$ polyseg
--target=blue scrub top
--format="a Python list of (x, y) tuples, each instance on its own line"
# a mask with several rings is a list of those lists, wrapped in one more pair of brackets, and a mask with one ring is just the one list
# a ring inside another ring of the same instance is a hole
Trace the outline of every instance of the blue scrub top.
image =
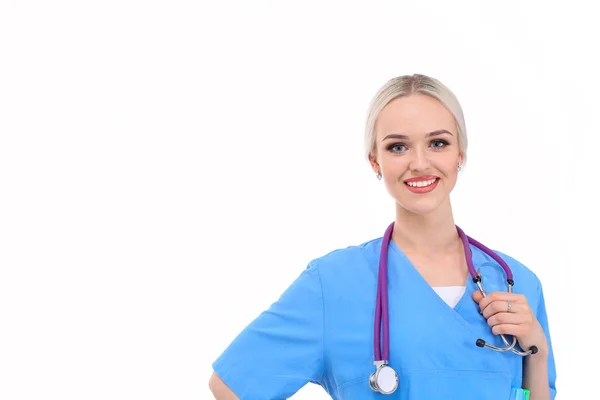
[[(391, 240), (388, 258), (388, 276), (390, 335), (390, 364), (399, 374), (399, 388), (391, 395), (382, 395), (371, 390), (368, 378), (374, 370), (373, 336), (378, 264), (382, 237), (359, 245), (337, 250), (312, 261), (276, 302), (263, 312), (241, 332), (213, 364), (214, 370), (241, 400), (287, 399), (309, 382), (321, 385), (333, 399), (345, 400), (392, 399), (413, 399), (510, 400), (512, 388), (521, 388), (524, 358), (511, 352), (499, 352), (475, 346), (477, 338), (500, 347), (505, 347), (500, 337), (494, 335), (471, 296), (478, 287), (468, 278), (465, 294), (454, 308), (449, 307), (422, 277), (396, 244)], [(512, 269), (515, 281), (514, 292), (524, 294), (546, 334), (550, 347), (548, 371), (552, 399), (556, 397), (555, 380), (555, 365), (541, 283), (534, 273), (514, 259), (498, 252)], [(471, 246), (474, 266), (481, 271), (483, 283), (488, 293), (507, 290), (505, 273), (496, 262), (476, 247)]]

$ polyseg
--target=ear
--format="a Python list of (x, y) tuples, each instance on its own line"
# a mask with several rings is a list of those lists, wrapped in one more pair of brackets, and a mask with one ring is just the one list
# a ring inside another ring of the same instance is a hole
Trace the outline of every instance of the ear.
[(459, 165), (461, 165), (462, 167), (464, 158), (463, 155), (462, 151), (459, 155), (458, 159), (459, 161)]
[(372, 167), (373, 171), (377, 174), (381, 172), (381, 169), (378, 162), (377, 163), (376, 157), (373, 153), (372, 151), (369, 155), (369, 161)]

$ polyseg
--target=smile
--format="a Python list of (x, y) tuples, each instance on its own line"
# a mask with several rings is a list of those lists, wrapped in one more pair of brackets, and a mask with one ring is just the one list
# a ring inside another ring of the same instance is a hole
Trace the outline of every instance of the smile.
[(423, 194), (431, 192), (436, 188), (441, 178), (434, 176), (423, 176), (425, 177), (411, 178), (405, 181), (404, 182), (408, 190), (413, 193), (418, 194)]
[(411, 187), (426, 187), (431, 185), (436, 182), (437, 178), (435, 178), (433, 179), (424, 181), (420, 181), (406, 182), (407, 185)]

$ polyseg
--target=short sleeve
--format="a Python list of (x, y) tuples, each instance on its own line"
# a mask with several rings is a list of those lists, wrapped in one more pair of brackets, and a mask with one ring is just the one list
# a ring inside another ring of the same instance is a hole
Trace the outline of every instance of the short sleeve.
[(552, 344), (550, 333), (548, 318), (546, 309), (544, 297), (543, 290), (540, 283), (539, 290), (539, 299), (536, 316), (545, 333), (548, 343), (549, 348), (548, 363), (548, 375), (549, 384), (550, 388), (551, 400), (554, 400), (557, 392), (556, 387), (556, 370), (555, 361)]
[(309, 382), (320, 383), (324, 371), (323, 348), (323, 301), (321, 283), (318, 269), (312, 262), (271, 306), (254, 320), (238, 335), (213, 364), (214, 371), (241, 400), (287, 399)]

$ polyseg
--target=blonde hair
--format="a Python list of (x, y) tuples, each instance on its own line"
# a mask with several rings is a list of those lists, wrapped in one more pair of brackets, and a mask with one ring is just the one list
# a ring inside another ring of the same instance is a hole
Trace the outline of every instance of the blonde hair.
[(462, 109), (457, 99), (451, 90), (439, 81), (431, 77), (419, 74), (406, 75), (393, 78), (380, 88), (370, 103), (365, 130), (365, 147), (367, 160), (374, 153), (375, 147), (376, 134), (375, 129), (376, 121), (382, 109), (393, 100), (397, 98), (417, 93), (428, 95), (438, 100), (451, 112), (455, 119), (458, 131), (458, 141), (460, 150), (463, 157), (463, 166), (466, 162), (466, 155), (468, 142), (465, 122)]

